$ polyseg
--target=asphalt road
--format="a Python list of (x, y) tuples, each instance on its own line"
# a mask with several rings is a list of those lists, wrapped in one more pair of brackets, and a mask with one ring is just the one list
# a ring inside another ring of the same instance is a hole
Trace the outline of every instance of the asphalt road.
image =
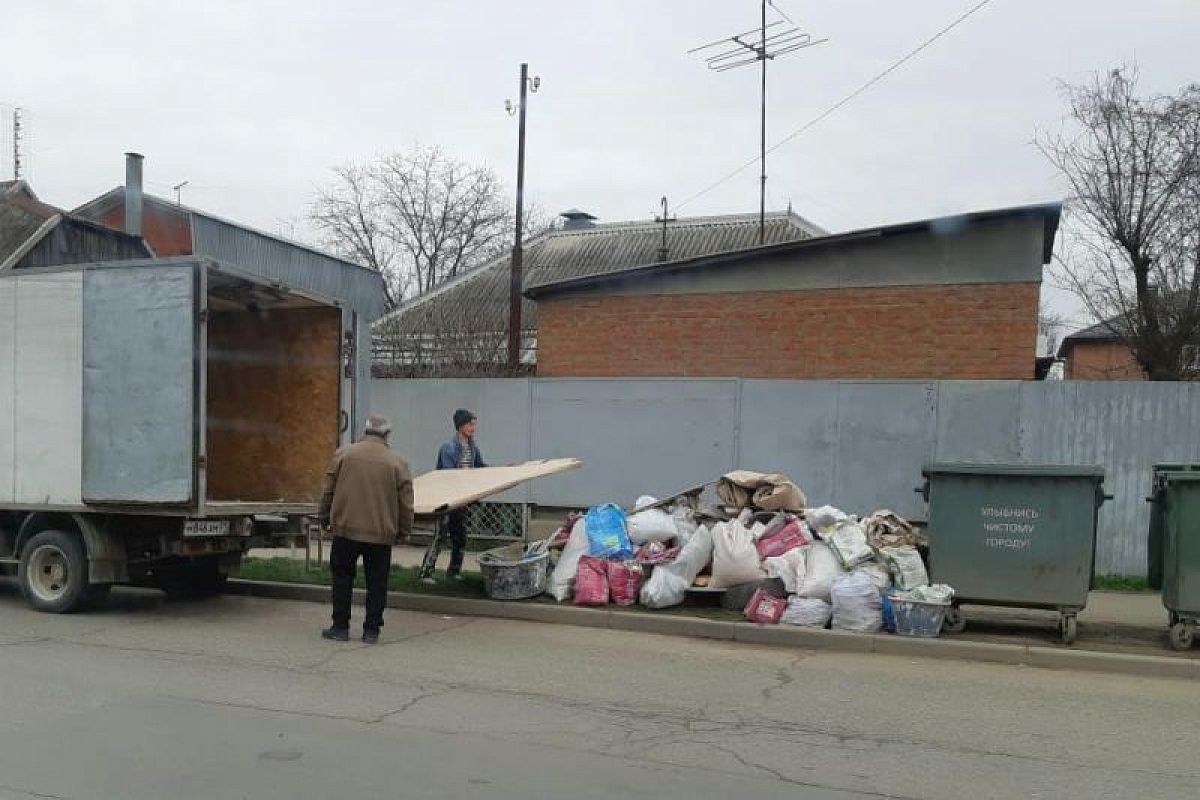
[(195, 604), (168, 604), (152, 593), (118, 593), (105, 611), (73, 616), (41, 615), (28, 610), (9, 585), (0, 583), (0, 798), (540, 798), (686, 797), (691, 798), (1190, 798), (1200, 797), (1200, 691), (1195, 683), (956, 662), (842, 655), (509, 621), (454, 618), (390, 611), (382, 645), (334, 644), (317, 638), (327, 609), (311, 604), (226, 597)]

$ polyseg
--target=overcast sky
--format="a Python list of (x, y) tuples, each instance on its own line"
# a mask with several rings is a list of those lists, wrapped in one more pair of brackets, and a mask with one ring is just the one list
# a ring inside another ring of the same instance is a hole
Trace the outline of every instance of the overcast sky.
[[(152, 0), (2, 0), (0, 15), (4, 69), (0, 71), (1, 177), (9, 176), (11, 106), (26, 109), (28, 176), (42, 199), (71, 208), (123, 182), (123, 151), (145, 153), (147, 190), (166, 197), (184, 179), (183, 202), (274, 232), (306, 236), (303, 213), (330, 166), (423, 142), (438, 145), (457, 158), (491, 165), (513, 185), (517, 127), (502, 105), (517, 92), (518, 64), (524, 59), (543, 82), (529, 103), (527, 195), (549, 213), (577, 206), (609, 221), (653, 216), (664, 193), (676, 206), (758, 153), (757, 71), (709, 72), (689, 48), (757, 25), (758, 0), (508, 0), (285, 0)], [(1137, 60), (1145, 91), (1171, 92), (1200, 77), (1196, 48), (1200, 3), (1192, 0), (994, 0), (912, 61), (769, 158), (768, 207), (794, 210), (833, 231), (1063, 197), (1065, 187), (1030, 143), (1039, 128), (1056, 128), (1063, 114), (1056, 80), (1083, 81), (1090, 72)], [(770, 67), (769, 142), (794, 131), (978, 2), (969, 0), (774, 0), (781, 11), (828, 44), (790, 55)], [(680, 215), (757, 211), (757, 167), (682, 206)], [(1071, 303), (1049, 290), (1053, 304), (1078, 316)]]

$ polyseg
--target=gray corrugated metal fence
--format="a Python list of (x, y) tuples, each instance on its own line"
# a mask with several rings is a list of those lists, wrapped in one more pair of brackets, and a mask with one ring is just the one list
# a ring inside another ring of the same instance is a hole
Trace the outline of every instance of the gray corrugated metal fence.
[(374, 409), (394, 418), (396, 446), (420, 472), (432, 467), (437, 445), (451, 435), (450, 415), (456, 407), (468, 407), (480, 416), (480, 445), (491, 464), (559, 456), (577, 456), (586, 462), (582, 470), (534, 482), (503, 498), (553, 506), (582, 506), (610, 500), (630, 505), (639, 493), (662, 495), (711, 479), (733, 467), (788, 473), (805, 489), (813, 503), (830, 503), (861, 514), (886, 506), (917, 520), (925, 516), (924, 504), (913, 490), (921, 481), (921, 466), (930, 460), (1033, 463), (1100, 464), (1106, 469), (1105, 488), (1116, 497), (1101, 509), (1097, 572), (1144, 575), (1150, 466), (1162, 462), (1200, 462), (1200, 384), (1052, 382), (855, 382), (851, 381), (502, 379), (460, 380), (397, 380), (377, 380), (373, 386)]

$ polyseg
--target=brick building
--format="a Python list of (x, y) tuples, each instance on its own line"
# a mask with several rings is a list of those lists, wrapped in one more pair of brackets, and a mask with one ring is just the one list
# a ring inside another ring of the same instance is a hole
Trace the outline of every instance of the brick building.
[(1037, 324), (1042, 267), (1051, 259), (1061, 206), (1052, 204), (998, 210), (809, 238), (547, 282), (527, 288), (526, 296), (537, 303), (538, 376), (550, 377), (675, 376), (811, 379), (1032, 379), (1035, 374)]
[(1117, 381), (1130, 381), (1145, 380), (1146, 376), (1129, 348), (1112, 328), (1114, 320), (1108, 320), (1076, 332), (1064, 338), (1058, 349), (1058, 357), (1064, 364), (1064, 378), (1068, 380)]
[[(507, 338), (511, 258), (506, 253), (390, 311), (375, 325), (375, 371), (380, 376), (477, 376), (507, 373)], [(524, 242), (524, 284), (525, 288), (552, 281), (593, 276), (673, 260), (685, 259), (748, 248), (760, 242), (758, 214), (744, 214), (683, 218), (669, 222), (664, 243), (663, 226), (653, 220), (599, 223), (593, 215), (573, 209), (563, 213), (563, 227), (542, 231)], [(766, 213), (765, 240), (770, 245), (826, 235), (824, 230), (790, 211)], [(539, 319), (538, 305), (526, 297), (522, 305), (523, 364), (531, 371), (538, 361)]]
[[(1058, 348), (1058, 359), (1064, 363), (1064, 378), (1068, 380), (1113, 381), (1139, 381), (1147, 379), (1146, 373), (1138, 363), (1133, 352), (1118, 333), (1119, 317), (1114, 317), (1065, 337)], [(1181, 358), (1185, 379), (1193, 379), (1200, 374), (1200, 345), (1190, 344), (1182, 347)]]

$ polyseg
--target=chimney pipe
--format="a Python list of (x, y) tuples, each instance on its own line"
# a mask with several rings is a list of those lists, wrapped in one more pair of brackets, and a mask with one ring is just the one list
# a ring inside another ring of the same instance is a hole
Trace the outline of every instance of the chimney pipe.
[(125, 231), (130, 234), (142, 236), (143, 195), (143, 155), (133, 152), (126, 152), (126, 173), (124, 197), (125, 203)]

